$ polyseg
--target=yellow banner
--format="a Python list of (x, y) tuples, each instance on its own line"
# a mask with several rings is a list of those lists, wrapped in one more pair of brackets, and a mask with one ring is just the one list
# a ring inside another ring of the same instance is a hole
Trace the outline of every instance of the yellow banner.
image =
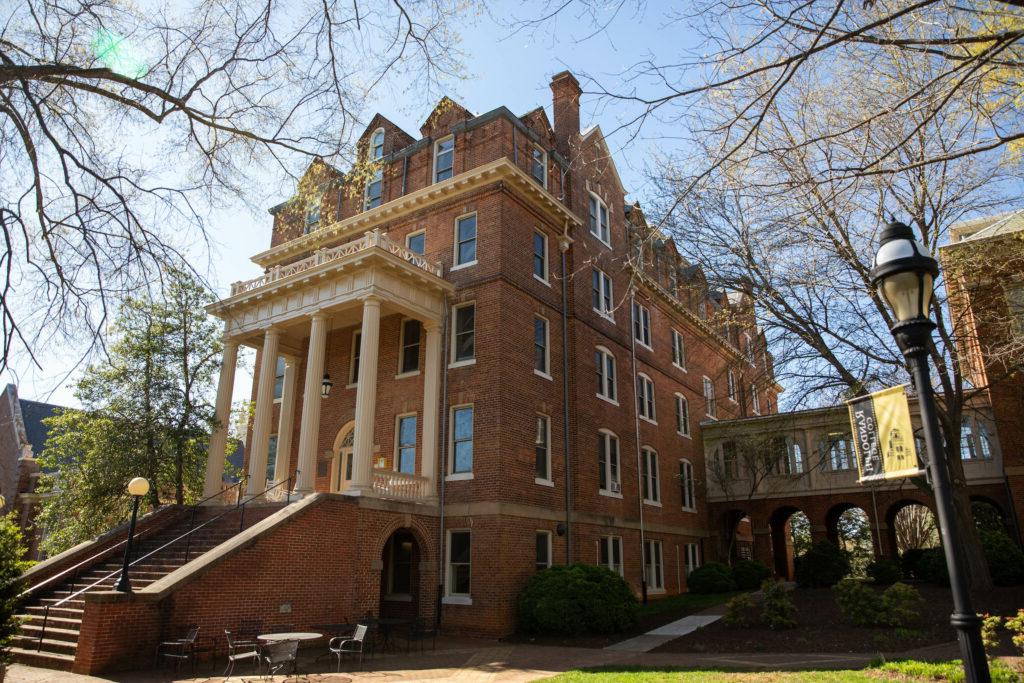
[(853, 438), (860, 483), (866, 482), (915, 476), (920, 473), (914, 442), (913, 431), (904, 384), (854, 399), (848, 402)]

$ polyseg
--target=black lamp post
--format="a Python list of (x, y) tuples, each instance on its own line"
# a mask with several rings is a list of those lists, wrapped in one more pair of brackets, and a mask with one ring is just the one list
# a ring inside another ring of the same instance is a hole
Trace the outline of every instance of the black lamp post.
[(951, 484), (937, 418), (928, 362), (928, 347), (935, 324), (930, 317), (934, 280), (938, 273), (938, 263), (921, 243), (916, 240), (912, 228), (894, 220), (883, 230), (870, 278), (880, 295), (893, 311), (895, 321), (891, 331), (907, 361), (917, 392), (930, 473), (938, 515), (938, 521), (951, 585), (954, 608), (950, 622), (957, 632), (967, 680), (971, 683), (989, 683), (991, 679), (981, 637), (981, 621), (972, 607), (961, 553), (962, 533), (954, 513)]
[(149, 492), (150, 485), (147, 479), (140, 477), (135, 477), (128, 484), (128, 491), (133, 497), (133, 504), (132, 515), (129, 528), (122, 570), (116, 589), (118, 591), (127, 593), (131, 592), (129, 577), (129, 566), (138, 510), (141, 498)]

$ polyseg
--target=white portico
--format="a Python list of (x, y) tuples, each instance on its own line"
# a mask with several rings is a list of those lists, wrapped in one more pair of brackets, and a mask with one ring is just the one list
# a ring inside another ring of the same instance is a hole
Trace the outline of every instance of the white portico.
[[(439, 394), (442, 365), (441, 326), (447, 296), (454, 287), (443, 279), (441, 267), (399, 245), (377, 230), (371, 230), (355, 240), (329, 248), (316, 249), (310, 256), (290, 264), (271, 266), (262, 277), (232, 285), (230, 296), (208, 307), (211, 313), (225, 320), (224, 353), (216, 403), (218, 426), (210, 438), (204, 495), (211, 496), (221, 489), (233, 382), (239, 344), (262, 349), (249, 454), (247, 493), (254, 496), (267, 488), (267, 458), (271, 433), (277, 432), (277, 458), (273, 477), (278, 483), (288, 479), (292, 441), (298, 438), (298, 465), (294, 490), (299, 495), (313, 492), (320, 444), (321, 392), (328, 332), (332, 329), (360, 325), (359, 360), (355, 407), (350, 494), (421, 498), (432, 496), (437, 473)], [(373, 465), (374, 433), (381, 317), (396, 313), (421, 321), (424, 332), (425, 355), (422, 424), (422, 458), (419, 475), (374, 472)], [(277, 356), (285, 359), (279, 425), (272, 424)], [(293, 431), (301, 359), (306, 361), (302, 381), (302, 408), (296, 436)]]

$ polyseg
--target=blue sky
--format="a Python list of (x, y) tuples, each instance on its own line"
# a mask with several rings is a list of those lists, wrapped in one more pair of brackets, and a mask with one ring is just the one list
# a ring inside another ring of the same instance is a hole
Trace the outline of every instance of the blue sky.
[[(591, 19), (578, 17), (572, 12), (564, 13), (545, 29), (511, 35), (506, 23), (519, 13), (527, 12), (522, 3), (503, 0), (489, 4), (488, 11), (474, 14), (458, 27), (465, 56), (467, 79), (452, 83), (446, 92), (473, 112), (482, 113), (503, 104), (519, 115), (541, 104), (551, 117), (549, 77), (563, 69), (593, 74), (606, 83), (617, 84), (621, 73), (631, 65), (652, 55), (659, 57), (672, 56), (695, 42), (680, 24), (666, 25), (665, 13), (678, 7), (678, 3), (649, 2), (639, 11), (631, 5), (616, 15), (607, 30), (595, 34)], [(239, 204), (211, 210), (209, 226), (213, 243), (212, 253), (196, 253), (197, 262), (209, 262), (209, 277), (219, 295), (225, 295), (231, 282), (257, 276), (261, 271), (248, 257), (268, 246), (271, 220), (265, 209), (290, 196), (293, 185), (267, 179), (266, 190), (252, 208)], [(33, 369), (24, 356), (15, 356), (3, 381), (18, 383), (20, 397), (74, 405), (71, 388), (75, 375), (72, 368), (79, 355), (72, 349), (61, 349), (44, 355), (44, 370)], [(621, 175), (633, 199), (645, 200), (644, 166), (658, 151), (665, 151), (665, 139), (653, 140), (656, 129), (650, 128), (641, 137), (628, 142), (622, 134), (609, 140)], [(411, 97), (399, 82), (391, 90), (394, 95), (369, 104), (364, 119), (368, 120), (377, 110), (415, 136), (437, 98)], [(605, 132), (613, 131), (627, 113), (621, 106), (601, 102), (585, 95), (582, 104), (582, 126), (599, 124)], [(235, 399), (247, 398), (252, 375), (242, 370), (237, 375)], [(610, 19), (610, 8), (600, 20)]]

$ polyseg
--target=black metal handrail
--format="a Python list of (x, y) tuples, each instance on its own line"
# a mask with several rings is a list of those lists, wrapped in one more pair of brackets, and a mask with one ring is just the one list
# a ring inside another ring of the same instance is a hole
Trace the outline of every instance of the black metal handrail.
[[(290, 502), (293, 477), (289, 477), (242, 501), (240, 495), (234, 506), (197, 526), (194, 526), (195, 510), (201, 503), (232, 490), (230, 488), (207, 498), (193, 506), (192, 519), (189, 530), (168, 542), (129, 563), (130, 568), (165, 550), (183, 539), (187, 539), (186, 547), (185, 564), (189, 561), (190, 544), (192, 535), (211, 524), (238, 510), (240, 514), (239, 534), (243, 529), (245, 506), (253, 500), (263, 497), (269, 492), (283, 485), (287, 484), (286, 504)], [(123, 569), (119, 569), (112, 572), (58, 601), (44, 606), (43, 622), (38, 639), (37, 651), (41, 650), (51, 609), (59, 608), (69, 601), (120, 574)], [(233, 486), (240, 486), (245, 482), (244, 478)]]

